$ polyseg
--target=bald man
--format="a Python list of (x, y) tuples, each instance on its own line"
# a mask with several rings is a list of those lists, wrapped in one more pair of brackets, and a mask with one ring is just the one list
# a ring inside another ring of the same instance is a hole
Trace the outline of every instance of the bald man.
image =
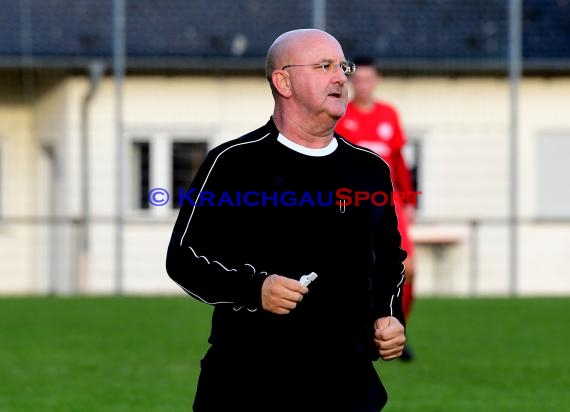
[(260, 128), (211, 150), (184, 197), (168, 248), (166, 266), (169, 275), (189, 296), (214, 307), (208, 350), (203, 359), (193, 407), (195, 411), (337, 411), (364, 412), (381, 411), (388, 397), (372, 363), (378, 359), (391, 360), (401, 355), (405, 340), (401, 295), (406, 254), (403, 250), (393, 203), (377, 201), (382, 193), (389, 198), (393, 190), (388, 166), (375, 152), (353, 145), (333, 132), (347, 106), (347, 78), (356, 67), (345, 59), (340, 43), (328, 33), (308, 28), (287, 32), (278, 37), (267, 51), (266, 74), (275, 104), (267, 123)]

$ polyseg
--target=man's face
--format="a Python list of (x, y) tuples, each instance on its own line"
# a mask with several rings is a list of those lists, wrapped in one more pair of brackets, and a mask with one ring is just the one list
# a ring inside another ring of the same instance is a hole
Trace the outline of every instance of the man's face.
[[(348, 99), (347, 77), (339, 66), (339, 62), (345, 59), (341, 46), (334, 39), (324, 36), (312, 36), (301, 47), (297, 47), (289, 53), (286, 65), (307, 64), (311, 65), (290, 67), (286, 69), (290, 76), (293, 94), (292, 96), (298, 104), (299, 109), (311, 115), (322, 116), (337, 120), (344, 115)], [(325, 70), (317, 64), (325, 62), (330, 64)]]
[(378, 79), (376, 71), (373, 67), (369, 66), (359, 66), (353, 76), (351, 76), (351, 83), (353, 88), (354, 96), (355, 100), (363, 101), (367, 101), (373, 99), (373, 94), (375, 89), (377, 85)]

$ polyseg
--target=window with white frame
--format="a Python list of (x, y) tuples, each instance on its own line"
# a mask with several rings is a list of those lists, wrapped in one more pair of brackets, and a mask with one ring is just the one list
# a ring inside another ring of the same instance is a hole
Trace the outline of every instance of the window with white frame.
[(570, 162), (567, 160), (570, 153), (570, 131), (567, 132), (539, 135), (537, 139), (537, 148), (536, 152), (537, 158), (537, 186), (536, 190), (537, 212), (539, 218), (570, 218), (570, 192), (567, 188), (570, 180)]
[(180, 190), (187, 190), (195, 176), (207, 153), (207, 144), (203, 142), (174, 141), (172, 144), (172, 187), (173, 191), (171, 204), (173, 208), (179, 208), (179, 202)]
[(203, 138), (198, 139), (194, 138), (176, 136), (164, 133), (157, 133), (152, 135), (140, 136), (132, 136), (131, 141), (130, 166), (130, 180), (131, 186), (130, 193), (132, 210), (143, 210), (154, 209), (162, 211), (166, 208), (151, 208), (148, 196), (150, 191), (156, 188), (165, 189), (170, 194), (169, 207), (175, 209), (179, 208), (179, 189), (187, 190), (206, 156), (208, 148), (207, 139)]
[(132, 204), (133, 209), (148, 209), (149, 205), (148, 194), (150, 190), (150, 175), (151, 171), (150, 166), (150, 147), (151, 143), (148, 141), (141, 140), (139, 141), (133, 141), (131, 148), (132, 151), (131, 158), (132, 169), (131, 174), (132, 178), (131, 182)]

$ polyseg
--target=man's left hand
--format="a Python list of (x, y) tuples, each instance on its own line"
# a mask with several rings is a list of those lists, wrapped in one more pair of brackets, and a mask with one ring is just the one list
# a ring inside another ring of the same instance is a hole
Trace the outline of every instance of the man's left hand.
[(405, 341), (405, 328), (396, 317), (390, 316), (380, 318), (375, 321), (375, 334), (374, 341), (379, 351), (380, 355), (383, 360), (390, 360), (399, 357), (402, 353)]

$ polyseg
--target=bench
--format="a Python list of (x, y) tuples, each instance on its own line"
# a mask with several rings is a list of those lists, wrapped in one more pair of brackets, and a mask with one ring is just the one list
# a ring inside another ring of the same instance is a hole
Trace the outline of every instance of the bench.
[(419, 246), (426, 246), (430, 248), (433, 257), (434, 279), (434, 294), (438, 296), (444, 289), (444, 284), (445, 274), (449, 272), (449, 268), (445, 266), (445, 254), (449, 248), (462, 242), (465, 237), (455, 231), (444, 230), (444, 228), (420, 227), (414, 226), (411, 232), (414, 245)]

